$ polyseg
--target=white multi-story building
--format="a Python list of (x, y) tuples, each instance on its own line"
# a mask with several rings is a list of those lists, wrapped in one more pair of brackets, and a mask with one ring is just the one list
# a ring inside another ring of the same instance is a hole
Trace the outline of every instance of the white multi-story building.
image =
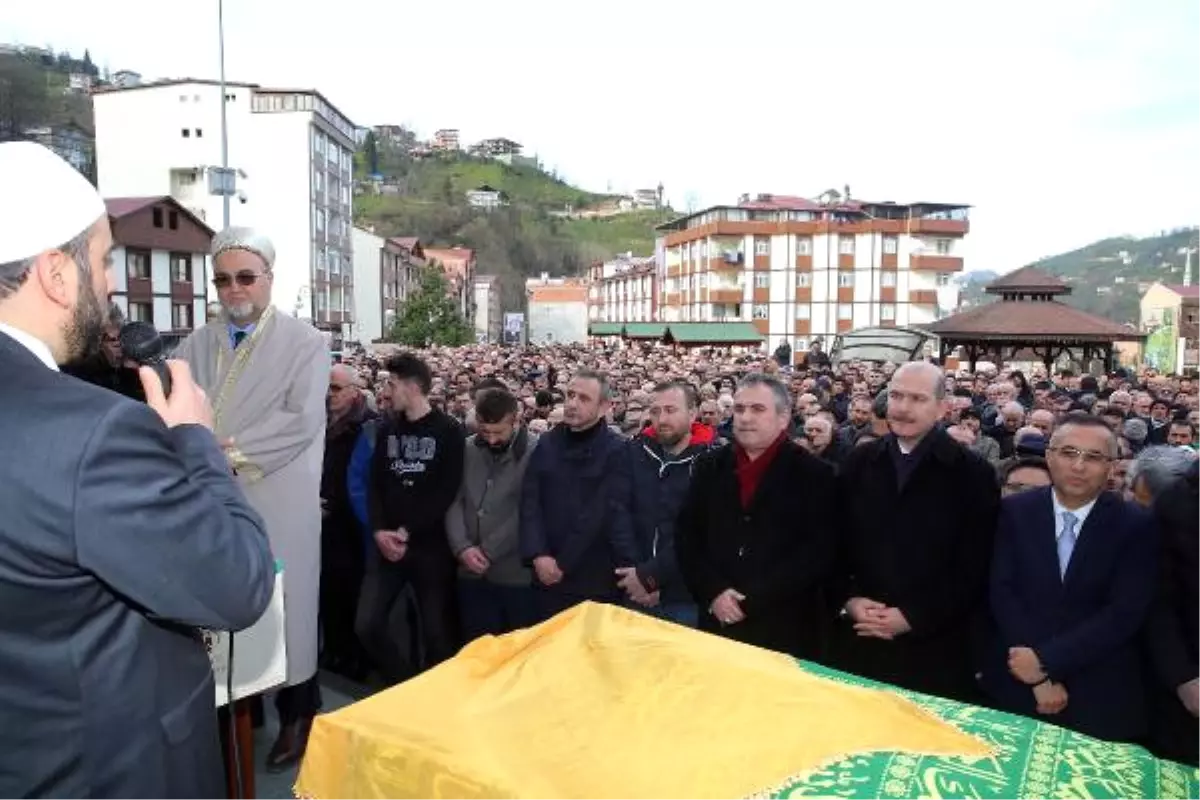
[(659, 315), (662, 321), (751, 320), (767, 338), (770, 352), (785, 338), (799, 354), (815, 339), (828, 346), (834, 335), (860, 327), (920, 325), (934, 321), (957, 308), (957, 289), (950, 278), (963, 270), (962, 240), (969, 229), (966, 205), (925, 202), (905, 204), (854, 201), (819, 203), (804, 198), (762, 195), (752, 199), (744, 195), (737, 205), (717, 206), (678, 218), (657, 228), (664, 238)]
[[(227, 111), (228, 165), (238, 171), (238, 195), (230, 200), (230, 224), (252, 226), (270, 237), (276, 249), (274, 302), (281, 311), (314, 321), (318, 327), (344, 335), (353, 320), (352, 172), (355, 126), (318, 92), (269, 89), (252, 84), (227, 82), (223, 101)], [(210, 167), (221, 165), (220, 118), (222, 99), (218, 82), (182, 79), (102, 89), (93, 93), (99, 188), (105, 196), (172, 196), (215, 230), (223, 227), (223, 198), (209, 194)]]
[(499, 275), (476, 275), (474, 279), (474, 305), (475, 309), (474, 324), (477, 341), (495, 343), (500, 341), (502, 324), (501, 313), (501, 287)]
[(354, 257), (354, 284), (353, 289), (355, 316), (349, 335), (351, 340), (365, 344), (379, 340), (390, 331), (409, 296), (419, 284), (419, 272), (425, 265), (424, 250), (416, 237), (395, 237), (386, 239), (369, 230), (355, 226), (352, 230)]
[(588, 322), (648, 322), (657, 320), (657, 298), (654, 257), (634, 257), (630, 252), (614, 259), (594, 264), (590, 270), (588, 296)]

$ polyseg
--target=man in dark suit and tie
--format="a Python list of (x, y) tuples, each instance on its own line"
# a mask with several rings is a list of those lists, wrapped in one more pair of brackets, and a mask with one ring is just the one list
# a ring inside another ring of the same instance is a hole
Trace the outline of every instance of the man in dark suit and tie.
[(218, 797), (224, 795), (212, 668), (197, 627), (237, 630), (252, 626), (270, 603), (275, 571), (264, 527), (235, 484), (211, 429), (211, 409), (183, 362), (171, 362), (173, 388), (168, 400), (152, 371), (142, 370), (148, 406), (63, 374), (57, 366), (85, 355), (101, 342), (110, 277), (112, 237), (104, 205), (93, 187), (68, 164), (39, 144), (0, 143), (0, 328), (0, 436), (6, 456), (0, 460), (0, 780), (0, 797)]
[(1139, 635), (1155, 592), (1158, 537), (1153, 519), (1146, 511), (1105, 490), (1110, 468), (1118, 453), (1115, 435), (1099, 417), (1070, 417), (1053, 433), (1047, 453), (1053, 486), (1004, 498), (998, 525), (990, 588), (991, 605), (997, 631), (983, 675), (984, 687), (1002, 708), (1019, 713), (1044, 715), (1048, 721), (1103, 739), (1134, 742), (1146, 736), (1147, 726)]

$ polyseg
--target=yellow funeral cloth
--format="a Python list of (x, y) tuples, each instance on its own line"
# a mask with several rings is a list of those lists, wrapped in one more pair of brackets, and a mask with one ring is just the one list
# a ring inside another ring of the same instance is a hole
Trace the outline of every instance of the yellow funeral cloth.
[(296, 788), (298, 796), (316, 798), (657, 797), (740, 797), (769, 790), (791, 777), (848, 754), (887, 750), (974, 758), (990, 756), (990, 748), (893, 693), (846, 685), (804, 672), (793, 659), (606, 605), (584, 604), (532, 629), (476, 640), (453, 659), (413, 680), (316, 720)]

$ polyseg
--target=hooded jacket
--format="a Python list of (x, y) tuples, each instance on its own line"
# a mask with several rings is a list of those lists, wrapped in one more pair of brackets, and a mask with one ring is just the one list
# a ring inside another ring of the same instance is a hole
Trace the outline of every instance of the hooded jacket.
[(637, 574), (646, 591), (659, 591), (661, 604), (694, 602), (681, 579), (676, 559), (674, 533), (676, 520), (690, 484), (693, 461), (714, 445), (716, 437), (711, 427), (695, 421), (692, 425), (690, 445), (678, 454), (670, 454), (659, 444), (653, 427), (647, 428), (629, 443), (630, 483), (628, 494), (629, 512), (639, 552)]

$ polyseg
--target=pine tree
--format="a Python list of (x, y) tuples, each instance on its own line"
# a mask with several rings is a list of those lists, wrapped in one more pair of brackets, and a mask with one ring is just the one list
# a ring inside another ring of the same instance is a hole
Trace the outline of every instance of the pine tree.
[(418, 287), (409, 296), (386, 337), (388, 341), (411, 347), (426, 347), (431, 345), (458, 346), (469, 343), (472, 338), (471, 331), (450, 293), (450, 285), (441, 270), (433, 263), (421, 270)]

